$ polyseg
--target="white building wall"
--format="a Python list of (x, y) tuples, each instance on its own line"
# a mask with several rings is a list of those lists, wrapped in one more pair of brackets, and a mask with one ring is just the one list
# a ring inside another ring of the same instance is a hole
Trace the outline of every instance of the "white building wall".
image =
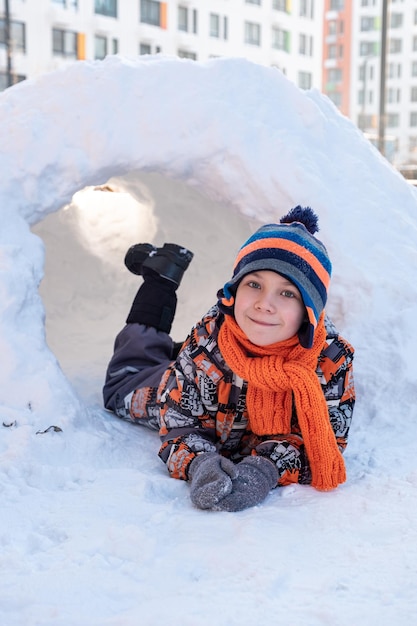
[[(60, 28), (84, 33), (86, 37), (86, 59), (95, 59), (94, 35), (107, 36), (110, 53), (113, 38), (118, 40), (118, 51), (122, 56), (135, 57), (139, 52), (140, 43), (150, 45), (152, 55), (158, 51), (168, 55), (177, 55), (179, 50), (196, 54), (197, 60), (202, 61), (217, 56), (232, 56), (243, 57), (264, 65), (279, 67), (294, 83), (299, 84), (299, 72), (310, 72), (312, 87), (321, 88), (322, 26), (323, 0), (307, 0), (307, 7), (314, 6), (314, 18), (300, 16), (300, 8), (304, 3), (300, 0), (288, 0), (289, 13), (273, 9), (273, 0), (261, 0), (261, 6), (240, 0), (167, 0), (168, 28), (164, 29), (140, 22), (140, 0), (118, 0), (118, 16), (115, 18), (94, 14), (94, 0), (78, 0), (78, 7), (74, 9), (72, 0), (67, 0), (67, 9), (51, 0), (9, 0), (11, 19), (26, 22), (26, 54), (13, 51), (13, 72), (33, 78), (74, 61), (52, 54), (52, 28)], [(178, 6), (186, 7), (191, 18), (193, 10), (197, 10), (198, 26), (197, 34), (178, 30)], [(291, 46), (288, 52), (272, 48), (272, 26), (281, 28), (289, 32)], [(259, 24), (261, 29), (261, 42), (259, 46), (244, 43), (245, 21)], [(299, 35), (305, 35), (312, 39), (312, 56), (299, 53)], [(210, 12), (220, 15), (220, 38), (210, 36)], [(0, 50), (0, 70), (5, 71), (6, 66), (4, 46)], [(224, 22), (227, 18), (227, 39), (224, 38)], [(0, 14), (3, 7), (0, 0)]]
[[(391, 0), (388, 4), (386, 74), (386, 94), (385, 103), (386, 123), (385, 128), (386, 146), (386, 156), (397, 166), (417, 160), (417, 126), (410, 126), (411, 112), (417, 112), (417, 102), (412, 102), (412, 87), (417, 85), (417, 77), (412, 72), (413, 62), (417, 62), (417, 47), (414, 51), (414, 39), (417, 35), (417, 2), (410, 0)], [(380, 67), (382, 0), (371, 0), (364, 6), (362, 0), (355, 0), (354, 13), (352, 56), (351, 109), (351, 119), (360, 126), (361, 115), (372, 116), (373, 125), (362, 129), (374, 138), (378, 137), (380, 97)], [(375, 17), (375, 29), (367, 31), (361, 30), (361, 18)], [(360, 54), (362, 42), (374, 43), (376, 53)], [(392, 17), (397, 14), (402, 16), (401, 26), (395, 26)], [(398, 52), (394, 50), (396, 41), (401, 41), (401, 46)], [(366, 81), (362, 78), (361, 69), (366, 68)]]
[[(117, 40), (119, 54), (132, 58), (138, 55), (141, 43), (149, 46), (152, 54), (178, 55), (179, 51), (194, 54), (199, 62), (217, 56), (234, 56), (243, 57), (264, 65), (278, 67), (296, 84), (300, 86), (300, 72), (311, 73), (311, 86), (321, 89), (323, 0), (287, 0), (288, 13), (274, 8), (274, 0), (261, 0), (260, 6), (241, 0), (167, 0), (167, 30), (140, 22), (140, 0), (118, 0), (118, 17), (114, 18), (95, 14), (95, 0), (79, 0), (75, 8), (73, 0), (67, 0), (67, 9), (52, 0), (9, 0), (11, 19), (26, 23), (26, 53), (13, 50), (13, 71), (18, 75), (34, 78), (74, 62), (71, 58), (54, 55), (52, 49), (52, 28), (59, 28), (85, 33), (86, 59), (95, 59), (95, 35), (107, 37), (110, 54), (113, 39)], [(417, 0), (389, 0), (389, 16), (395, 13), (404, 15), (401, 26), (394, 28), (389, 21), (387, 49), (386, 107), (387, 123), (385, 133), (389, 144), (387, 156), (397, 165), (417, 160), (417, 102), (412, 101), (412, 88), (417, 86), (417, 73), (413, 75), (413, 63), (417, 63), (417, 47), (413, 41), (417, 36)], [(353, 3), (351, 99), (351, 118), (358, 126), (361, 115), (370, 116), (373, 124), (363, 130), (376, 137), (378, 130), (380, 75), (380, 56), (382, 0), (344, 0)], [(247, 21), (261, 25), (261, 41), (259, 46), (244, 43), (245, 25)], [(272, 44), (272, 31), (274, 27), (289, 32), (290, 51), (277, 50)], [(184, 32), (178, 29), (178, 6), (187, 8), (189, 13), (189, 32)], [(310, 36), (313, 43), (313, 52), (311, 56), (299, 54), (300, 35)], [(220, 15), (220, 37), (210, 36), (210, 13)], [(375, 22), (373, 30), (361, 30), (361, 19), (365, 17), (373, 17)], [(6, 71), (6, 54), (4, 45), (0, 45), (0, 71)], [(363, 42), (374, 43), (375, 52), (371, 54), (360, 53)], [(400, 52), (390, 52), (390, 40), (400, 39), (402, 44)], [(314, 5), (314, 18), (301, 16), (301, 7), (307, 7), (308, 13)], [(192, 12), (197, 11), (197, 33), (192, 32)], [(367, 70), (366, 85), (361, 76), (361, 69), (365, 65)], [(0, 18), (4, 13), (4, 0), (0, 0)], [(394, 114), (398, 115), (398, 124), (393, 126), (390, 122), (395, 121)], [(400, 69), (391, 73), (391, 64)], [(225, 18), (227, 22), (227, 39), (224, 30)], [(393, 156), (391, 148), (395, 143), (395, 150)]]

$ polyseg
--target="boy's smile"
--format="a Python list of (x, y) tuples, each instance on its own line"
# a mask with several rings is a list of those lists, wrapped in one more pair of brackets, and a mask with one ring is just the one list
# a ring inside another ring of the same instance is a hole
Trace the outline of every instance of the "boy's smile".
[(269, 270), (261, 270), (246, 275), (241, 281), (238, 286), (235, 299), (234, 314), (237, 323), (254, 345), (265, 346), (281, 341), (285, 341), (297, 333), (304, 319), (306, 312), (301, 295), (297, 287), (289, 280), (277, 273)]

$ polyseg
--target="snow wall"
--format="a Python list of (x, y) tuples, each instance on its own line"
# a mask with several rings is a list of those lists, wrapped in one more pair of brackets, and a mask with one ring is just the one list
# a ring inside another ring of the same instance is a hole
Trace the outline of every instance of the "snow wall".
[[(359, 404), (366, 398), (366, 414), (372, 418), (373, 396), (386, 397), (387, 417), (394, 402), (391, 385), (393, 370), (402, 372), (395, 389), (409, 397), (410, 403), (416, 399), (414, 318), (416, 289), (413, 273), (416, 266), (416, 193), (344, 116), (316, 90), (302, 92), (278, 71), (238, 59), (218, 59), (203, 63), (157, 56), (132, 60), (111, 56), (104, 61), (76, 63), (65, 69), (16, 86), (0, 95), (0, 214), (0, 342), (2, 358), (1, 406), (6, 417), (27, 412), (55, 415), (57, 410), (69, 418), (83, 406), (52, 351), (47, 347), (45, 333), (45, 309), (38, 289), (44, 274), (44, 244), (33, 232), (35, 226), (70, 203), (74, 193), (88, 186), (105, 184), (111, 178), (124, 182), (134, 173), (191, 188), (203, 202), (195, 206), (196, 225), (204, 224), (203, 237), (217, 250), (230, 247), (229, 214), (250, 225), (260, 221), (275, 221), (295, 204), (310, 205), (320, 215), (320, 237), (329, 249), (334, 268), (328, 311), (357, 350), (356, 374)], [(220, 219), (208, 220), (206, 202), (222, 207), (226, 228)], [(393, 191), (399, 201), (392, 206)]]

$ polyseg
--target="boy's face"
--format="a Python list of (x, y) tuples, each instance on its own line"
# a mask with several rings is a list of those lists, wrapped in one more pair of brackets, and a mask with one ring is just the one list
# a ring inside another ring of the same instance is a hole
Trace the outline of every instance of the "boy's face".
[(300, 292), (294, 284), (282, 276), (270, 270), (263, 270), (247, 274), (239, 284), (237, 289), (234, 310), (234, 315), (237, 323), (253, 344), (260, 346), (266, 346), (278, 342), (287, 340), (297, 333), (305, 317), (306, 313)]

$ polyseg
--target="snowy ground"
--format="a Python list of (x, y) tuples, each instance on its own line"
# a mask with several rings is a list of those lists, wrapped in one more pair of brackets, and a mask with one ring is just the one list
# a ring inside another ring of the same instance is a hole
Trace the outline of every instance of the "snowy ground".
[[(417, 464), (415, 453), (417, 436), (416, 333), (417, 194), (317, 91), (302, 93), (277, 72), (237, 60), (197, 64), (171, 60), (113, 61), (87, 64), (14, 88), (0, 97), (0, 115), (9, 122), (0, 129), (0, 170), (5, 176), (0, 195), (3, 227), (0, 236), (0, 343), (2, 350), (0, 477), (2, 512), (0, 519), (0, 623), (9, 626), (156, 626), (166, 622), (175, 626), (247, 626), (257, 623), (329, 626), (412, 624), (417, 614)], [(294, 486), (274, 491), (261, 506), (239, 513), (208, 513), (192, 508), (186, 483), (170, 479), (157, 455), (158, 440), (155, 434), (121, 421), (101, 408), (101, 387), (114, 336), (123, 323), (138, 283), (123, 267), (124, 250), (134, 241), (175, 241), (191, 248), (196, 255), (181, 285), (174, 337), (178, 340), (213, 302), (217, 289), (228, 278), (237, 249), (259, 222), (275, 220), (295, 204), (310, 204), (320, 214), (321, 234), (335, 266), (328, 312), (356, 349), (357, 407), (346, 457), (348, 482), (332, 493), (320, 493), (309, 487)], [(107, 183), (116, 191), (94, 191), (91, 186)], [(131, 123), (139, 101), (137, 128)], [(65, 115), (68, 125), (55, 123)]]

